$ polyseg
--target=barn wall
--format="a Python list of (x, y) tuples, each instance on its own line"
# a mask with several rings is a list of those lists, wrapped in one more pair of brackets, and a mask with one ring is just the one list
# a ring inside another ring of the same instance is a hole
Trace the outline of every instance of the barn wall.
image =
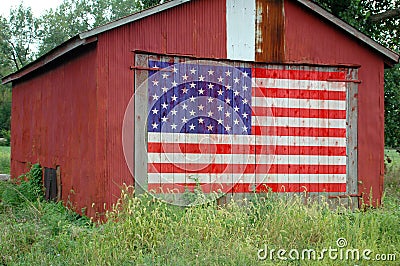
[(134, 180), (126, 164), (122, 144), (122, 125), (126, 107), (133, 93), (134, 85), (134, 73), (129, 67), (134, 64), (134, 50), (143, 50), (151, 52), (191, 55), (209, 58), (226, 58), (226, 20), (225, 11), (226, 5), (225, 1), (201, 0), (182, 5), (101, 34), (98, 38), (98, 92), (97, 96), (98, 110), (97, 122), (99, 126), (96, 139), (98, 150), (96, 160), (101, 166), (96, 169), (96, 179), (98, 183), (98, 188), (95, 192), (98, 196), (98, 204), (112, 204), (120, 195), (120, 188), (123, 183), (134, 185)]
[(359, 193), (365, 193), (364, 198), (367, 203), (371, 188), (374, 198), (374, 202), (379, 204), (383, 189), (384, 129), (384, 64), (382, 58), (372, 52), (353, 38), (345, 34), (320, 18), (292, 1), (285, 1), (285, 25), (286, 29), (285, 44), (286, 61), (322, 64), (353, 64), (360, 65), (359, 78), (362, 82), (359, 86), (358, 105), (358, 177), (361, 182), (359, 186)]
[(94, 199), (94, 195), (89, 188), (93, 186), (93, 172), (96, 167), (95, 161), (96, 147), (91, 141), (96, 130), (95, 116), (96, 112), (96, 81), (95, 76), (96, 50), (92, 47), (81, 54), (73, 54), (33, 77), (14, 84), (12, 96), (12, 113), (11, 174), (16, 177), (27, 171), (27, 163), (34, 163), (38, 162), (44, 167), (54, 168), (58, 165), (60, 166), (62, 182), (62, 198), (65, 202), (69, 200), (73, 203), (80, 202), (76, 206), (78, 210), (85, 205), (89, 206)]

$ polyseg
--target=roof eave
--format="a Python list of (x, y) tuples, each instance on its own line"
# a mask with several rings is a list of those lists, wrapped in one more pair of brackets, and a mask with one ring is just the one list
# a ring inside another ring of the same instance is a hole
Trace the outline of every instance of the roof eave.
[(295, 0), (299, 3), (308, 8), (317, 14), (323, 17), (329, 21), (333, 23), (343, 30), (350, 34), (378, 52), (386, 58), (385, 63), (387, 65), (390, 67), (398, 63), (400, 55), (378, 43), (372, 39), (356, 29), (342, 20), (338, 18), (324, 9), (316, 4), (308, 0)]
[(2, 84), (4, 85), (19, 79), (28, 74), (38, 69), (60, 57), (77, 48), (84, 45), (97, 41), (97, 37), (93, 37), (82, 39), (78, 36), (75, 36), (47, 53), (19, 70), (9, 75), (5, 76), (2, 80)]

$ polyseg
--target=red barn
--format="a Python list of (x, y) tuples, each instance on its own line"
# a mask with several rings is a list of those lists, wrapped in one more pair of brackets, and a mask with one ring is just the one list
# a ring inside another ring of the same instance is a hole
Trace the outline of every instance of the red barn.
[(398, 63), (399, 55), (379, 44), (310, 1), (302, 0), (174, 0), (75, 36), (17, 72), (4, 78), (3, 83), (13, 83), (11, 175), (15, 177), (27, 171), (28, 164), (39, 162), (45, 169), (46, 196), (72, 202), (79, 209), (86, 208), (89, 215), (101, 212), (118, 198), (122, 184), (136, 185), (136, 190), (151, 189), (158, 194), (181, 193), (198, 185), (206, 192), (218, 191), (224, 193), (224, 198), (234, 195), (244, 196), (269, 190), (310, 195), (325, 195), (331, 198), (342, 198), (354, 207), (371, 196), (374, 204), (379, 204), (383, 192), (384, 160), (384, 68)]

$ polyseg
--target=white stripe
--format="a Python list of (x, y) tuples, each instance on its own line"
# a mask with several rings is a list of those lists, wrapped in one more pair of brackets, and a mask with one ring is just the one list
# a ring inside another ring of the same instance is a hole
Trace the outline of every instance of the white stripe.
[(249, 0), (230, 0), (226, 2), (226, 14), (227, 54), (227, 59), (251, 61), (255, 61), (255, 50), (256, 32), (255, 34), (256, 11), (255, 0), (247, 1)]
[(313, 118), (308, 118), (286, 117), (273, 117), (259, 116), (257, 117), (253, 117), (252, 121), (252, 126), (277, 126), (300, 127), (324, 128), (346, 128), (346, 119), (335, 119)]
[(265, 136), (243, 135), (232, 135), (210, 134), (196, 134), (174, 133), (164, 133), (148, 132), (148, 142), (159, 143), (184, 143), (207, 144), (234, 144), (255, 145), (253, 144), (262, 145), (307, 146), (325, 146), (346, 147), (346, 138), (317, 137), (289, 136)]
[(291, 89), (304, 89), (330, 91), (346, 91), (346, 84), (343, 82), (333, 82), (313, 80), (295, 80), (287, 79), (265, 78), (254, 78), (253, 76), (252, 80), (254, 85), (260, 87), (266, 88)]
[(148, 182), (153, 184), (176, 183), (181, 183), (194, 184), (198, 182), (203, 183), (253, 183), (325, 183), (346, 183), (346, 174), (303, 174), (299, 175), (293, 174), (265, 174), (261, 175), (249, 174), (209, 174), (175, 173), (148, 173)]
[(188, 153), (182, 153), (148, 153), (148, 161), (151, 163), (186, 163), (201, 166), (201, 169), (206, 167), (210, 164), (241, 164), (245, 165), (250, 164), (280, 164), (303, 165), (346, 165), (346, 156), (326, 156), (304, 155), (266, 155), (244, 154), (210, 154)]
[(346, 101), (342, 100), (343, 101), (335, 100), (320, 100), (308, 99), (286, 98), (282, 98), (260, 97), (252, 97), (252, 107), (271, 107), (294, 108), (303, 108), (331, 110), (346, 110)]

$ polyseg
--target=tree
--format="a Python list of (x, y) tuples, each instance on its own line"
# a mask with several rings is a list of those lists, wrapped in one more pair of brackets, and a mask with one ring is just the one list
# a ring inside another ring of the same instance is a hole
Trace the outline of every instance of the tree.
[[(1, 78), (19, 69), (35, 58), (33, 52), (35, 44), (37, 27), (37, 21), (34, 17), (30, 7), (26, 8), (21, 4), (16, 8), (10, 10), (10, 15), (8, 19), (0, 17), (0, 78)], [(3, 137), (10, 129), (11, 105), (11, 85), (0, 85), (0, 136)]]

